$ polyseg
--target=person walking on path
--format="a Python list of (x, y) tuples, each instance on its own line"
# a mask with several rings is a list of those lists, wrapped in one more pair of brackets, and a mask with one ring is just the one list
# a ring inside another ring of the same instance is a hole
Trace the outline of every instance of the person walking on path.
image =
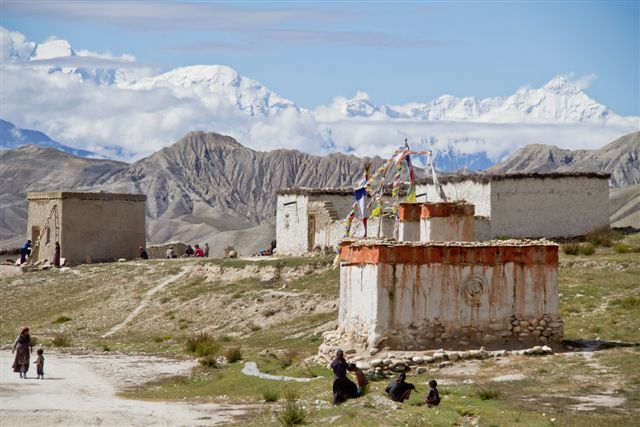
[(16, 354), (12, 368), (14, 372), (18, 372), (20, 374), (20, 378), (26, 379), (30, 361), (30, 355), (33, 347), (28, 327), (23, 327), (19, 335), (16, 339), (13, 345), (12, 352)]
[(37, 350), (37, 358), (35, 362), (33, 363), (36, 365), (37, 373), (37, 378), (40, 379), (44, 379), (44, 362), (43, 349), (41, 348)]

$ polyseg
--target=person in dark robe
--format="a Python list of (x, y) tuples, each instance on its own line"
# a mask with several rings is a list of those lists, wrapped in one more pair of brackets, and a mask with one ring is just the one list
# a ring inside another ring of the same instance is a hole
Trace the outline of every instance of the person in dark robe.
[(208, 244), (209, 243), (205, 243), (204, 251), (204, 255), (205, 257), (209, 257), (210, 248)]
[(434, 380), (430, 380), (429, 383), (430, 388), (426, 401), (427, 407), (431, 407), (439, 405), (440, 401), (440, 398), (439, 393), (437, 389), (437, 382)]
[(27, 241), (21, 249), (20, 252), (20, 264), (22, 264), (27, 261), (26, 260), (27, 256), (29, 256), (31, 252), (31, 248), (32, 244), (31, 240), (27, 240)]
[(144, 247), (142, 246), (140, 246), (139, 249), (139, 258), (144, 260), (148, 260), (149, 258), (147, 253)]
[(358, 397), (358, 388), (354, 382), (347, 377), (347, 371), (351, 371), (355, 370), (355, 365), (347, 363), (342, 350), (337, 350), (336, 356), (330, 366), (334, 373), (333, 390), (333, 404), (338, 405), (349, 399)]
[(406, 377), (406, 373), (400, 373), (397, 379), (392, 381), (386, 388), (385, 391), (392, 400), (398, 402), (402, 402), (407, 399), (408, 399), (412, 391), (415, 390), (415, 386), (413, 384), (405, 382)]
[(20, 335), (17, 337), (13, 345), (12, 354), (15, 353), (15, 358), (12, 367), (14, 372), (18, 372), (21, 378), (27, 379), (27, 372), (29, 368), (30, 356), (32, 349), (32, 343), (28, 327), (24, 327), (21, 331)]
[(53, 259), (53, 266), (57, 268), (60, 268), (61, 264), (60, 257), (61, 259), (61, 248), (59, 242), (55, 242), (54, 252)]
[(194, 251), (191, 245), (187, 245), (187, 246), (184, 253), (183, 257), (190, 257), (194, 255)]

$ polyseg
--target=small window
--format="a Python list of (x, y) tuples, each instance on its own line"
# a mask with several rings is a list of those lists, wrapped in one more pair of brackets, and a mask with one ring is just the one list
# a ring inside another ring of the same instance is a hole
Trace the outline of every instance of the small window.
[(288, 230), (289, 228), (289, 214), (285, 214), (284, 217), (284, 226), (285, 230)]
[(46, 245), (49, 245), (50, 243), (50, 227), (47, 227), (46, 232)]

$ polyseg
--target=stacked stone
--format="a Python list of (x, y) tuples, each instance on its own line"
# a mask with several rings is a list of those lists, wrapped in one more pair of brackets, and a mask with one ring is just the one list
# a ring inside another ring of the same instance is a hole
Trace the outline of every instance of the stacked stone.
[(542, 344), (545, 344), (553, 342), (558, 343), (562, 342), (563, 336), (563, 320), (558, 316), (551, 316), (546, 314), (540, 317), (525, 319), (513, 316), (508, 327), (511, 336), (516, 337), (518, 341), (523, 342), (537, 341)]
[[(455, 362), (470, 360), (482, 360), (492, 358), (527, 355), (541, 355), (552, 354), (553, 350), (547, 346), (535, 346), (527, 349), (510, 351), (506, 350), (488, 351), (482, 347), (476, 350), (456, 351), (447, 351), (443, 349), (424, 352), (387, 352), (383, 355), (372, 359), (364, 356), (357, 356), (355, 348), (346, 348), (345, 353), (350, 362), (355, 362), (358, 367), (375, 378), (384, 378), (403, 372), (413, 372), (420, 375), (431, 369), (441, 369), (451, 365)], [(315, 361), (319, 363), (327, 363), (335, 354), (321, 353)]]

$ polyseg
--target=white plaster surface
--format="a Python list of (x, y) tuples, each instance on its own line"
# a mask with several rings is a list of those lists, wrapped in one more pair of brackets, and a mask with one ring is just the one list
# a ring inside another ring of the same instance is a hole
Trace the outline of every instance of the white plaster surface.
[(421, 218), (419, 225), (419, 240), (424, 242), (431, 241), (438, 241), (442, 242), (449, 241), (471, 241), (475, 240), (474, 231), (474, 217), (470, 215), (455, 215), (448, 217), (439, 217)]

